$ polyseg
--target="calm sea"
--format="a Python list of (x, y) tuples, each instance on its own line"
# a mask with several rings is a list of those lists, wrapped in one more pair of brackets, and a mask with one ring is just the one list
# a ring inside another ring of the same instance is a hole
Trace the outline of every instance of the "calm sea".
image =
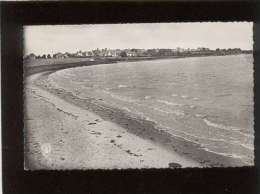
[(253, 77), (253, 55), (238, 55), (236, 56), (217, 56), (169, 59), (149, 61), (128, 62), (84, 67), (62, 70), (50, 75), (49, 80), (56, 86), (72, 92), (76, 95), (82, 98), (87, 97), (92, 97), (101, 100), (103, 102), (121, 109), (127, 112), (131, 115), (154, 121), (160, 129), (168, 131), (171, 135), (185, 139), (201, 145), (207, 151), (212, 152), (229, 157), (239, 158), (249, 165), (254, 164), (254, 132), (253, 128), (254, 124)]

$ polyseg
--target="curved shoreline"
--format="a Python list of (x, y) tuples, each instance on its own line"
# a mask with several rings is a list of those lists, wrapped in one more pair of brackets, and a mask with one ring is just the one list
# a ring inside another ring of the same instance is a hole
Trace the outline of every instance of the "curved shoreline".
[[(214, 57), (218, 56), (223, 57), (223, 55), (201, 55), (202, 56), (179, 56), (159, 57), (151, 57), (123, 58), (103, 58), (97, 59), (93, 61), (87, 60), (87, 57), (84, 61), (82, 58), (78, 58), (82, 60), (71, 62), (73, 61), (69, 61), (61, 63), (49, 62), (51, 63), (46, 62), (47, 64), (36, 65), (37, 64), (37, 60), (35, 60), (35, 64), (32, 62), (33, 65), (29, 65), (30, 61), (28, 62), (24, 61), (24, 75), (27, 76), (37, 73), (40, 73), (44, 71), (55, 71), (63, 69), (70, 68), (85, 66), (100, 65), (105, 64), (109, 64), (123, 62), (127, 62), (148, 61), (160, 60), (175, 59), (191, 58), (204, 57)], [(248, 55), (243, 53), (242, 53), (239, 55)], [(224, 55), (225, 56), (231, 56), (229, 55)]]
[[(189, 158), (200, 163), (203, 167), (222, 167), (241, 166), (245, 166), (246, 164), (239, 160), (234, 158), (220, 155), (210, 152), (206, 151), (200, 147), (200, 145), (193, 143), (181, 138), (177, 138), (164, 131), (158, 129), (155, 124), (151, 121), (145, 120), (141, 118), (132, 117), (125, 112), (117, 108), (102, 104), (96, 99), (87, 98), (81, 99), (75, 96), (71, 93), (64, 90), (55, 88), (51, 88), (41, 82), (46, 78), (43, 76), (41, 81), (38, 82), (39, 86), (53, 94), (75, 105), (84, 109), (92, 112), (100, 116), (102, 119), (111, 121), (117, 124), (126, 130), (130, 133), (145, 139), (153, 141), (155, 143), (160, 145), (171, 152), (176, 152), (179, 154)], [(48, 74), (44, 75), (48, 77)]]
[(31, 76), (26, 80), (28, 81), (25, 90), (26, 96), (25, 127), (26, 131), (25, 136), (25, 170), (51, 169), (56, 170), (89, 169), (105, 169), (146, 168), (162, 168), (195, 167), (199, 167), (200, 164), (175, 152), (171, 152), (163, 148), (158, 144), (151, 141), (130, 133), (120, 126), (98, 115), (75, 104), (60, 96), (61, 95), (43, 87), (43, 80), (52, 72), (46, 72)]
[[(71, 68), (70, 65), (67, 67), (61, 66), (57, 69), (48, 69), (48, 72), (46, 69), (42, 69), (41, 72), (45, 72), (38, 82), (38, 86), (43, 89), (68, 102), (89, 111), (99, 115), (102, 119), (111, 121), (117, 124), (126, 130), (130, 133), (147, 140), (152, 141), (156, 144), (158, 144), (166, 149), (171, 152), (176, 152), (195, 161), (199, 162), (202, 166), (207, 167), (229, 167), (246, 166), (246, 164), (236, 159), (229, 157), (222, 156), (214, 153), (205, 151), (198, 145), (176, 137), (170, 136), (167, 132), (158, 130), (153, 122), (151, 121), (144, 120), (140, 118), (134, 118), (127, 114), (123, 111), (118, 109), (100, 104), (98, 100), (90, 99), (81, 99), (75, 96), (71, 93), (66, 91), (55, 88), (48, 87), (42, 83), (48, 74), (52, 73), (60, 69)], [(74, 64), (73, 68), (79, 65)]]

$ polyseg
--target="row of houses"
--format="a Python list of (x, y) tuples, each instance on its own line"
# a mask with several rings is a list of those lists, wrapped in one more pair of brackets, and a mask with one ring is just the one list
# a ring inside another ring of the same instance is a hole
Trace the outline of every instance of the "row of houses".
[(214, 55), (237, 54), (243, 52), (240, 48), (228, 49), (221, 49), (211, 50), (208, 48), (203, 47), (199, 47), (195, 49), (191, 49), (189, 48), (185, 49), (178, 47), (174, 49), (119, 49), (97, 49), (90, 51), (79, 51), (75, 53), (68, 53), (70, 52), (63, 53), (59, 52), (52, 55), (52, 56), (49, 54), (45, 54), (41, 56), (37, 56), (33, 54), (30, 54), (24, 57), (25, 58), (35, 59), (40, 58), (63, 58), (78, 57), (76, 58), (83, 57), (143, 57), (162, 56), (166, 56), (191, 55)]

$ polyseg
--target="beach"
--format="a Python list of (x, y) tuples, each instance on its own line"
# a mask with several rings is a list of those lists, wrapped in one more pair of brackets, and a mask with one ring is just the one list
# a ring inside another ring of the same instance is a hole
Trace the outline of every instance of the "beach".
[(96, 114), (78, 106), (59, 96), (52, 91), (44, 89), (42, 83), (46, 74), (40, 73), (27, 77), (25, 92), (26, 98), (25, 105), (25, 135), (25, 169), (33, 170), (40, 169), (83, 169), (144, 168), (153, 168), (157, 166), (164, 168), (173, 167), (173, 168), (182, 167), (201, 167), (199, 163), (177, 153), (166, 149), (152, 141), (128, 132), (127, 130), (109, 120), (105, 120)]
[[(214, 69), (215, 58), (209, 57), (182, 59), (166, 59), (162, 60), (101, 65), (88, 67), (72, 67), (39, 68), (26, 76), (25, 93), (25, 169), (107, 169), (146, 168), (225, 167), (232, 167), (252, 165), (253, 156), (251, 148), (252, 144), (251, 131), (243, 131), (243, 128), (251, 130), (251, 121), (246, 119), (251, 115), (252, 111), (236, 105), (232, 107), (228, 105), (234, 102), (235, 93), (241, 96), (236, 103), (248, 103), (251, 88), (247, 89), (249, 93), (237, 86), (237, 81), (231, 84), (231, 88), (225, 88), (225, 82), (215, 79), (222, 76), (221, 68), (225, 71), (231, 66), (224, 63), (244, 60), (248, 63), (248, 57), (228, 57), (217, 57), (224, 62), (218, 69)], [(156, 74), (151, 71), (165, 62), (166, 73), (168, 68), (184, 67), (186, 72), (194, 72), (190, 75), (183, 75), (183, 70), (179, 68), (174, 81), (171, 74), (163, 77), (168, 77), (166, 90), (161, 90)], [(198, 65), (202, 65), (205, 70), (202, 75), (213, 84), (218, 81), (214, 87), (205, 85), (203, 80), (192, 80), (192, 87), (187, 84), (186, 77), (192, 77)], [(140, 78), (135, 76), (136, 81), (141, 80), (137, 83), (132, 82), (133, 78), (121, 75), (125, 67), (130, 74), (134, 69), (134, 76), (140, 74)], [(146, 72), (151, 70), (149, 79), (151, 83), (142, 82), (147, 75), (136, 71), (137, 66)], [(168, 122), (173, 127), (158, 126), (158, 122)], [(238, 79), (239, 85), (250, 82), (250, 77), (244, 81)], [(211, 102), (215, 97), (218, 102), (218, 106)], [(251, 70), (242, 63), (241, 69)], [(208, 63), (212, 63), (212, 69), (208, 69)], [(224, 110), (217, 108), (223, 103)], [(178, 93), (168, 93), (169, 89)], [(190, 96), (184, 94), (189, 89)], [(224, 79), (230, 79), (224, 74)], [(204, 93), (210, 87), (210, 92)], [(240, 111), (238, 116), (233, 114)], [(161, 93), (165, 96), (156, 96)], [(175, 62), (179, 66), (174, 67)], [(150, 65), (147, 71), (146, 65)], [(197, 85), (202, 85), (199, 89)]]

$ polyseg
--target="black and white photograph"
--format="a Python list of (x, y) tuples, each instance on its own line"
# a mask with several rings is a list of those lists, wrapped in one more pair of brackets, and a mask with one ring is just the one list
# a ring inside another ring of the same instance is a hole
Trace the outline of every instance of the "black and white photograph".
[(52, 25), (24, 25), (23, 30), (23, 58), (24, 80), (23, 84), (24, 138), (24, 170), (74, 170), (97, 169), (151, 169), (233, 167), (254, 166), (254, 113), (253, 22), (172, 22), (170, 23), (136, 23), (102, 24)]

